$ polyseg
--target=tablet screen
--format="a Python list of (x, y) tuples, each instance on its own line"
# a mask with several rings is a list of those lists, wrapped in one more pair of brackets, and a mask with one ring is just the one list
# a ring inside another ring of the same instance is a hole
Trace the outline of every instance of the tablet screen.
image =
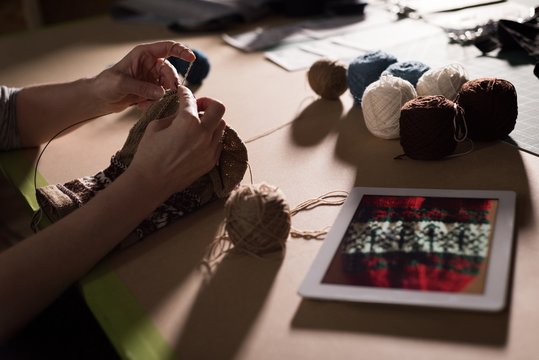
[(482, 198), (414, 196), (363, 195), (358, 205), (337, 249), (330, 262), (321, 282), (327, 284), (414, 290), (426, 292), (442, 292), (480, 294), (484, 293), (490, 249), (498, 204), (498, 199)]

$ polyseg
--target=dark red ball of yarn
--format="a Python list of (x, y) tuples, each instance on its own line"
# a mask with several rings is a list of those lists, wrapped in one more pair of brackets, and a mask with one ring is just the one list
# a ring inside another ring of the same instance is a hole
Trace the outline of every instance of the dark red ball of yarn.
[(437, 95), (435, 96), (420, 96), (405, 103), (401, 109), (400, 122), (400, 143), (406, 155), (413, 159), (422, 160), (435, 160), (443, 158), (453, 153), (457, 144), (455, 137), (455, 124), (462, 124), (463, 120), (463, 112), (461, 108), (453, 102), (443, 96)]
[(508, 136), (515, 126), (518, 113), (517, 94), (514, 85), (506, 80), (494, 78), (479, 78), (465, 83), (461, 88), (455, 101), (464, 109), (468, 130), (468, 135), (472, 140), (481, 141), (490, 141), (502, 139)]

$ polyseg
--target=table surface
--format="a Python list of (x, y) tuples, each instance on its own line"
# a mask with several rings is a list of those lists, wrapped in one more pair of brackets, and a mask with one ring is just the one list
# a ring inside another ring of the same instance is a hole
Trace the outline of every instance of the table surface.
[[(363, 124), (361, 112), (347, 92), (338, 102), (318, 99), (309, 87), (304, 72), (287, 72), (264, 59), (261, 53), (244, 53), (224, 44), (218, 34), (172, 33), (159, 26), (112, 22), (109, 18), (97, 18), (42, 30), (0, 37), (0, 83), (11, 86), (23, 86), (37, 83), (65, 81), (93, 75), (121, 58), (137, 43), (162, 39), (175, 39), (207, 54), (212, 66), (210, 75), (196, 92), (196, 96), (210, 96), (222, 100), (227, 106), (226, 119), (244, 141), (285, 124), (280, 130), (247, 144), (253, 180), (279, 186), (291, 207), (330, 191), (347, 190), (354, 186), (510, 190), (517, 192), (517, 219), (508, 308), (498, 314), (371, 304), (305, 300), (298, 295), (297, 290), (321, 245), (321, 241), (289, 238), (284, 256), (274, 254), (261, 259), (231, 254), (224, 257), (211, 277), (200, 266), (207, 246), (216, 235), (223, 218), (223, 202), (217, 201), (184, 218), (129, 248), (111, 255), (84, 281), (82, 287), (90, 306), (122, 356), (134, 358), (155, 346), (154, 358), (177, 355), (181, 358), (222, 359), (337, 359), (370, 357), (376, 359), (532, 359), (538, 356), (539, 309), (536, 302), (539, 297), (539, 235), (538, 225), (539, 158), (504, 143), (477, 144), (471, 154), (442, 161), (393, 160), (402, 152), (398, 140), (382, 140), (371, 135)], [(50, 185), (93, 174), (107, 166), (111, 155), (121, 147), (130, 127), (141, 114), (132, 109), (87, 123), (52, 142), (39, 164), (39, 172)], [(294, 228), (314, 230), (332, 225), (339, 207), (323, 207), (293, 216)], [(29, 175), (35, 162), (36, 150), (14, 153)], [(450, 54), (456, 50), (444, 44)], [(247, 174), (244, 183), (252, 181)], [(461, 48), (457, 52), (474, 51)]]

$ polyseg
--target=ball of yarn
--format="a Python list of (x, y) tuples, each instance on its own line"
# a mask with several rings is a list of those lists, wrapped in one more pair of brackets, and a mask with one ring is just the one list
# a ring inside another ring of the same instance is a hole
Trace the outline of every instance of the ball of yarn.
[[(192, 49), (193, 53), (195, 54), (196, 58), (186, 79), (189, 84), (197, 85), (201, 84), (204, 79), (208, 76), (210, 69), (210, 64), (208, 59), (206, 55), (202, 52), (196, 49)], [(182, 59), (174, 57), (169, 57), (167, 60), (174, 66), (179, 74), (185, 77), (188, 68), (190, 63)]]
[(479, 78), (465, 83), (461, 88), (456, 101), (464, 110), (469, 136), (472, 140), (483, 141), (491, 141), (506, 138), (514, 128), (518, 114), (517, 94), (515, 88), (512, 83), (506, 80), (494, 78)]
[(397, 62), (397, 57), (379, 50), (367, 53), (359, 56), (350, 62), (347, 73), (348, 86), (356, 104), (360, 106), (363, 94), (367, 86), (379, 79), (380, 76), (385, 69), (392, 64)]
[(321, 59), (313, 63), (307, 74), (308, 81), (313, 91), (324, 99), (335, 100), (339, 98), (347, 89), (346, 67), (342, 62), (328, 59)]
[(441, 95), (451, 100), (455, 100), (457, 94), (461, 87), (468, 79), (466, 72), (460, 64), (450, 64), (443, 67), (426, 71), (419, 79), (416, 86), (418, 96)]
[(369, 131), (374, 135), (383, 139), (397, 139), (400, 135), (400, 130), (399, 123), (401, 108), (407, 101), (411, 100), (417, 96), (414, 86), (409, 82), (401, 78), (390, 75), (382, 75), (380, 79), (369, 85), (366, 89), (362, 98), (362, 110), (365, 123)]
[(277, 188), (263, 183), (258, 185), (243, 185), (232, 192), (225, 204), (226, 223), (225, 228), (231, 243), (236, 251), (259, 255), (278, 250), (284, 250), (291, 226), (291, 218), (288, 204), (285, 199), (283, 193)]
[(383, 71), (382, 75), (387, 74), (399, 77), (410, 82), (415, 87), (420, 77), (431, 68), (429, 66), (419, 61), (402, 61), (390, 65), (387, 69)]
[(456, 124), (462, 124), (464, 120), (463, 115), (463, 110), (454, 102), (442, 96), (426, 96), (422, 97), (418, 97), (406, 103), (401, 109), (400, 126), (400, 143), (406, 155), (413, 159), (422, 160), (435, 160), (443, 158), (453, 153), (457, 144), (455, 133), (455, 128)]

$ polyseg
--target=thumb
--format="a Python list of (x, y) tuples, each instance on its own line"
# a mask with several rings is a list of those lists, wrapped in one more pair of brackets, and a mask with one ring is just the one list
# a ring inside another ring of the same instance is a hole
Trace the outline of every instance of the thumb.
[(127, 94), (135, 95), (144, 99), (155, 100), (160, 99), (165, 94), (165, 90), (161, 86), (144, 81), (138, 80), (130, 77), (126, 77), (121, 83), (121, 87), (123, 92)]

